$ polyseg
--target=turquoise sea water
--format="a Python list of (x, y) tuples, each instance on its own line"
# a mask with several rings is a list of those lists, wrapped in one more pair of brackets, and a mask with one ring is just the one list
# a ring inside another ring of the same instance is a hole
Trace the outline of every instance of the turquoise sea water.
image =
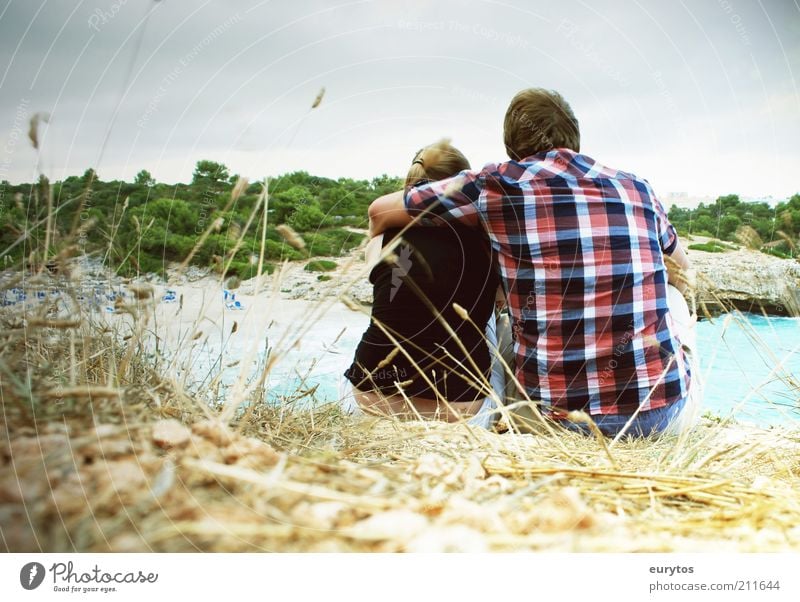
[(783, 424), (800, 420), (800, 318), (771, 318), (750, 314), (730, 314), (710, 321), (705, 319), (697, 324), (698, 346), (704, 383), (704, 408), (724, 417), (734, 412), (737, 419), (762, 425)]
[[(744, 314), (731, 314), (711, 320), (702, 320), (697, 324), (698, 346), (704, 390), (702, 412), (709, 411), (724, 418), (732, 414), (737, 420), (761, 425), (786, 424), (800, 420), (800, 318), (773, 318)], [(300, 346), (291, 349), (272, 371), (269, 378), (269, 396), (273, 398), (295, 393), (299, 387), (310, 392), (307, 400), (328, 401), (339, 399), (340, 376), (349, 364), (355, 347), (368, 323), (368, 317), (342, 308), (326, 316)]]

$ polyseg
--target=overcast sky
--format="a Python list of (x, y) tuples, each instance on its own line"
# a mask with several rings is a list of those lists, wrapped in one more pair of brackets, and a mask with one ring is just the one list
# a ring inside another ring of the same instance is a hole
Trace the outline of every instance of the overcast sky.
[[(415, 150), (445, 135), (477, 166), (505, 158), (501, 124), (508, 101), (520, 89), (533, 86), (558, 89), (571, 104), (581, 124), (582, 151), (604, 164), (645, 176), (661, 195), (681, 191), (696, 195), (739, 194), (784, 197), (800, 191), (800, 6), (796, 0), (489, 1), (366, 0), (353, 2), (230, 0), (1, 0), (0, 43), (4, 60), (0, 68), (0, 180), (31, 181), (36, 171), (36, 154), (27, 140), (28, 119), (37, 110), (52, 114), (41, 141), (41, 169), (53, 180), (96, 167), (102, 179), (130, 179), (143, 168), (163, 182), (189, 181), (196, 160), (207, 158), (225, 163), (233, 172), (256, 178), (302, 169), (320, 176), (369, 178), (384, 173), (403, 175)], [(309, 108), (323, 85), (327, 91), (318, 109)]]

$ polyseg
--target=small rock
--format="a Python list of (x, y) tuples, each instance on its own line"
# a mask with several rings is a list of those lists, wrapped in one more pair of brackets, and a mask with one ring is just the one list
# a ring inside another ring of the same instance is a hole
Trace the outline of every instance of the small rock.
[(148, 552), (152, 551), (146, 542), (137, 534), (124, 534), (116, 537), (109, 542), (109, 547), (112, 552), (123, 553)]
[(296, 524), (311, 528), (323, 530), (329, 530), (334, 528), (338, 525), (340, 516), (347, 511), (347, 506), (341, 502), (333, 501), (326, 501), (317, 503), (305, 502), (298, 504), (292, 512), (292, 517), (296, 522)]
[(586, 505), (577, 489), (573, 487), (565, 487), (547, 495), (528, 513), (514, 513), (508, 516), (507, 521), (511, 530), (524, 533), (537, 532), (555, 532), (590, 529), (600, 524), (596, 514)]
[(164, 419), (156, 423), (153, 427), (152, 437), (155, 444), (164, 449), (168, 449), (182, 446), (188, 443), (191, 436), (191, 432), (185, 425), (174, 419)]
[(152, 495), (157, 499), (163, 497), (173, 486), (175, 482), (176, 470), (175, 464), (168, 458), (163, 464), (161, 469), (152, 481), (151, 488)]
[(100, 480), (104, 480), (108, 479), (110, 483), (118, 493), (137, 491), (142, 489), (142, 486), (147, 484), (147, 478), (141, 465), (134, 459), (116, 461), (109, 461), (98, 465), (95, 472)]
[(414, 475), (421, 478), (427, 477), (438, 478), (442, 478), (454, 471), (454, 463), (438, 454), (432, 453), (425, 453), (418, 458), (417, 463), (413, 471)]
[(461, 525), (453, 525), (451, 526), (439, 526), (426, 530), (410, 541), (405, 547), (405, 552), (418, 553), (483, 553), (490, 550), (484, 536), (474, 529)]
[(346, 536), (354, 539), (372, 541), (391, 540), (397, 542), (405, 542), (410, 540), (427, 528), (429, 524), (427, 518), (420, 514), (405, 510), (393, 510), (377, 514), (356, 523), (351, 527), (343, 531)]
[(474, 530), (490, 533), (507, 533), (507, 528), (495, 510), (459, 496), (453, 496), (448, 502), (438, 519), (438, 523), (446, 525), (457, 525), (469, 527)]
[(192, 425), (192, 432), (203, 437), (213, 443), (219, 446), (227, 446), (231, 444), (235, 437), (227, 425), (213, 419), (203, 420)]
[(233, 442), (223, 450), (223, 457), (226, 463), (235, 463), (244, 464), (251, 468), (256, 468), (275, 465), (279, 459), (279, 455), (271, 446), (264, 442), (253, 438), (247, 438)]

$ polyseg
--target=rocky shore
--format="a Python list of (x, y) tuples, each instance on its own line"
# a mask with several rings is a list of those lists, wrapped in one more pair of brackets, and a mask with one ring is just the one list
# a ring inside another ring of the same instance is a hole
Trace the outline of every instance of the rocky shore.
[(709, 253), (701, 251), (689, 251), (689, 256), (697, 275), (696, 297), (699, 305), (712, 314), (728, 311), (733, 308), (759, 313), (763, 311), (770, 315), (793, 316), (800, 315), (800, 262), (789, 259), (782, 259), (749, 249), (741, 249), (722, 253)]
[[(262, 290), (275, 286), (283, 299), (317, 301), (325, 298), (345, 296), (361, 305), (372, 305), (372, 286), (368, 280), (369, 275), (363, 260), (363, 249), (357, 249), (343, 257), (315, 257), (312, 261), (326, 260), (336, 263), (337, 267), (329, 272), (310, 271), (305, 268), (309, 262), (291, 262), (282, 266), (261, 286)], [(247, 295), (252, 294), (255, 288), (255, 279), (242, 283), (240, 287), (241, 293)]]
[[(800, 262), (792, 259), (783, 259), (752, 250), (742, 248), (719, 253), (690, 250), (688, 254), (696, 273), (695, 296), (700, 314), (717, 314), (735, 309), (778, 316), (800, 316)], [(372, 304), (372, 289), (363, 257), (363, 248), (359, 248), (342, 257), (313, 258), (312, 262), (323, 259), (336, 264), (336, 268), (328, 272), (308, 271), (308, 261), (291, 262), (278, 267), (271, 276), (266, 276), (260, 286), (261, 292), (277, 291), (280, 299), (313, 301), (345, 297), (359, 305), (368, 306)], [(114, 293), (123, 295), (128, 279), (110, 275), (98, 261), (83, 260), (76, 268), (84, 295), (102, 310), (105, 305), (114, 306)], [(159, 293), (172, 287), (191, 286), (198, 281), (215, 278), (211, 270), (191, 266), (182, 274), (173, 271), (167, 284), (153, 275), (145, 279), (155, 285)], [(257, 283), (252, 279), (237, 285), (229, 281), (225, 284), (243, 297), (253, 296)], [(12, 303), (13, 292), (5, 291), (4, 304)], [(8, 278), (0, 278), (1, 285)], [(32, 279), (26, 284), (35, 284)]]
[[(696, 297), (700, 312), (716, 314), (734, 309), (776, 315), (800, 315), (800, 261), (783, 259), (748, 249), (739, 249), (721, 253), (712, 253), (690, 250), (688, 254), (696, 273)], [(314, 300), (345, 294), (360, 304), (369, 305), (372, 301), (372, 290), (362, 259), (363, 252), (359, 249), (347, 257), (330, 259), (340, 265), (337, 269), (326, 274), (330, 279), (319, 280), (320, 273), (306, 271), (303, 263), (288, 264), (279, 278), (282, 298)], [(248, 283), (244, 283), (243, 292), (247, 291)]]

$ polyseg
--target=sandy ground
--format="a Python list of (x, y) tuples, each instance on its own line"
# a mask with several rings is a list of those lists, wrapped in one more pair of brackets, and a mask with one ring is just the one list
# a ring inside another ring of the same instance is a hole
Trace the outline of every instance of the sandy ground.
[(316, 398), (332, 400), (339, 397), (338, 386), (339, 376), (350, 363), (356, 346), (369, 321), (369, 307), (357, 303), (352, 310), (338, 299), (337, 293), (344, 288), (341, 277), (334, 275), (332, 290), (325, 290), (329, 282), (319, 283), (314, 300), (295, 298), (300, 286), (316, 281), (316, 275), (302, 270), (302, 265), (292, 265), (287, 274), (275, 275), (260, 286), (254, 281), (245, 282), (235, 290), (228, 290), (218, 278), (208, 276), (178, 284), (153, 284), (153, 298), (144, 303), (134, 301), (128, 287), (120, 287), (127, 293), (123, 298), (144, 320), (134, 321), (118, 302), (114, 314), (103, 310), (92, 312), (95, 318), (122, 330), (123, 337), (133, 332), (136, 324), (144, 325), (146, 340), (168, 363), (163, 366), (169, 374), (185, 384), (204, 385), (222, 368), (222, 382), (228, 386), (241, 377), (245, 381), (257, 377), (269, 357), (277, 360), (270, 370), (268, 382), (276, 392), (295, 390), (299, 381), (307, 376), (308, 386), (322, 383)]
[[(78, 268), (73, 280), (80, 283), (73, 301), (48, 278), (22, 279), (4, 291), (4, 310), (27, 319), (44, 311), (46, 302), (57, 304), (61, 318), (74, 317), (74, 300), (78, 303), (83, 317), (118, 330), (121, 340), (141, 329), (150, 350), (165, 360), (160, 367), (176, 380), (197, 390), (222, 371), (222, 384), (255, 378), (268, 359), (279, 359), (271, 368), (268, 381), (274, 389), (290, 391), (309, 374), (308, 384), (323, 383), (317, 397), (332, 401), (339, 396), (338, 379), (352, 359), (355, 348), (369, 321), (369, 305), (372, 295), (360, 249), (355, 249), (349, 256), (329, 259), (338, 263), (337, 269), (323, 274), (304, 270), (306, 262), (287, 263), (258, 282), (254, 279), (240, 283), (235, 289), (227, 289), (227, 283), (205, 270), (191, 267), (181, 274), (173, 272), (168, 283), (154, 279), (135, 281), (109, 276), (101, 266), (87, 261)], [(348, 306), (340, 300), (342, 296), (348, 297)]]

